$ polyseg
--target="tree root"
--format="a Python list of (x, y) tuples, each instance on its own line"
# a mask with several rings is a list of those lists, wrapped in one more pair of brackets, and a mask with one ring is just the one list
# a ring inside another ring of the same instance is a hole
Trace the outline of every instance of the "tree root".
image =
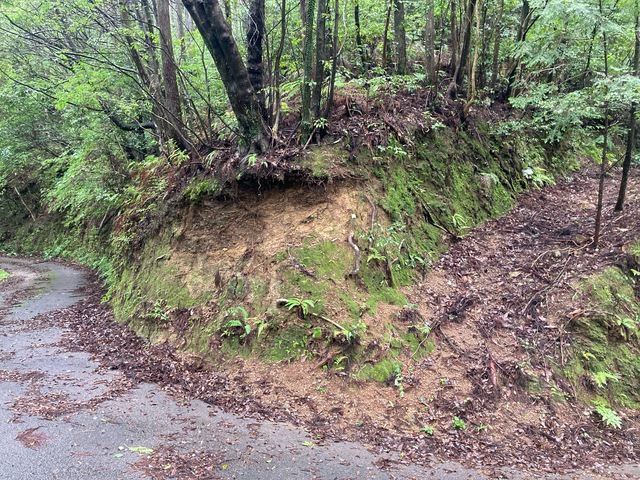
[(360, 250), (353, 240), (354, 234), (354, 225), (356, 216), (353, 212), (351, 215), (350, 225), (351, 227), (348, 239), (348, 242), (354, 251), (355, 258), (354, 259), (354, 266), (353, 270), (349, 274), (349, 276), (357, 276), (360, 270)]

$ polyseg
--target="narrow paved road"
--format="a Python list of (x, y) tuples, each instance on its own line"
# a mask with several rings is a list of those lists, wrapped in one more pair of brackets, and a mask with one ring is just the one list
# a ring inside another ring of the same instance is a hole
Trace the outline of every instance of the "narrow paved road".
[[(152, 384), (130, 385), (120, 372), (104, 370), (85, 353), (69, 353), (57, 345), (66, 330), (32, 321), (36, 316), (68, 307), (82, 298), (77, 292), (84, 282), (80, 271), (54, 263), (0, 257), (0, 267), (10, 272), (12, 277), (0, 285), (0, 449), (0, 479), (18, 480), (131, 479), (147, 478), (162, 479), (328, 479), (428, 479), (462, 480), (488, 478), (456, 463), (434, 461), (433, 467), (405, 466), (389, 452), (384, 458), (371, 454), (362, 445), (351, 443), (330, 443), (315, 446), (306, 431), (286, 425), (235, 417), (197, 400), (185, 406)], [(505, 478), (538, 478), (530, 474), (505, 473)], [(595, 478), (588, 474), (552, 478)], [(392, 464), (392, 469), (381, 470), (376, 464)]]

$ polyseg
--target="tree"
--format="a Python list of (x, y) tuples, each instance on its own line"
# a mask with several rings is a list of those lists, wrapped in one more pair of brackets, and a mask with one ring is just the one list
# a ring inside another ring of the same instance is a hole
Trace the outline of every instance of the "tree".
[[(615, 207), (615, 211), (619, 212), (623, 210), (625, 201), (626, 191), (631, 164), (635, 149), (636, 133), (636, 102), (632, 101), (629, 110), (628, 129), (625, 153), (623, 163), (621, 179), (619, 191)], [(632, 75), (637, 77), (639, 72), (640, 56), (640, 10), (638, 0), (635, 1), (634, 51), (632, 63)]]
[(239, 126), (242, 139), (241, 151), (247, 151), (264, 152), (268, 149), (270, 136), (263, 120), (261, 106), (242, 58), (228, 22), (222, 10), (218, 0), (182, 0), (200, 33), (206, 46), (213, 58)]
[(163, 105), (166, 113), (163, 117), (164, 129), (168, 138), (174, 142), (180, 149), (191, 149), (190, 141), (181, 128), (182, 120), (181, 102), (177, 79), (177, 66), (175, 60), (173, 48), (173, 39), (171, 27), (171, 20), (169, 4), (169, 0), (156, 0), (157, 4), (158, 30), (159, 30), (164, 92), (164, 100)]
[(393, 17), (394, 21), (394, 39), (396, 58), (396, 73), (404, 76), (407, 72), (407, 48), (405, 22), (405, 8), (403, 0), (394, 0), (394, 13)]

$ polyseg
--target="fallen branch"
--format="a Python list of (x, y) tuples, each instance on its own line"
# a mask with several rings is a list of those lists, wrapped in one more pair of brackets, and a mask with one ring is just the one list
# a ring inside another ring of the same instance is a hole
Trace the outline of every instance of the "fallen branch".
[(20, 200), (22, 204), (26, 209), (34, 222), (36, 222), (36, 218), (31, 210), (27, 205), (23, 199), (20, 193), (16, 187), (14, 185), (14, 190)]

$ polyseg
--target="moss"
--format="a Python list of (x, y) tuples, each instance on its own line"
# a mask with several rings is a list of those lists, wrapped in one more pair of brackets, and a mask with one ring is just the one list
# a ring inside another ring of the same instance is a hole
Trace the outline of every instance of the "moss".
[(314, 178), (324, 180), (329, 179), (332, 167), (345, 164), (348, 158), (348, 153), (344, 150), (333, 145), (328, 145), (324, 146), (319, 146), (312, 149), (301, 159), (300, 164), (304, 167), (309, 168)]
[(273, 338), (261, 357), (273, 363), (292, 360), (299, 357), (307, 350), (309, 329), (301, 326), (295, 325), (286, 328), (281, 331)]
[(373, 364), (367, 364), (358, 370), (355, 376), (360, 380), (369, 381), (373, 381), (381, 383), (386, 383), (392, 381), (398, 368), (400, 368), (400, 363), (396, 360), (392, 358), (385, 358)]
[[(600, 397), (613, 404), (620, 404), (636, 408), (640, 406), (640, 344), (638, 338), (638, 332), (640, 312), (640, 302), (635, 294), (632, 281), (618, 267), (611, 267), (598, 274), (591, 276), (581, 283), (580, 288), (590, 303), (593, 314), (576, 319), (573, 326), (575, 333), (571, 356), (563, 371), (567, 378), (571, 381), (582, 400), (587, 401)], [(622, 319), (629, 319), (628, 327), (620, 323)]]
[(10, 276), (10, 274), (6, 271), (2, 269), (0, 269), (0, 281), (4, 280)]

